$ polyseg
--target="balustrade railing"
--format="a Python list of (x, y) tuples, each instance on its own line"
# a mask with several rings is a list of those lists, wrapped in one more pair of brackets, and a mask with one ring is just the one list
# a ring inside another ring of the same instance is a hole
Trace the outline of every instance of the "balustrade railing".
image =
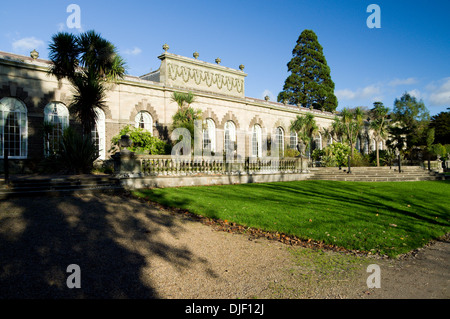
[(188, 159), (169, 156), (137, 155), (136, 157), (137, 165), (141, 174), (158, 176), (163, 175), (181, 176), (185, 175), (214, 174), (212, 175), (229, 174), (256, 173), (299, 173), (304, 172), (307, 168), (307, 160), (298, 158), (247, 158), (244, 160), (237, 160), (229, 162), (212, 157), (208, 157), (196, 159), (192, 158)]

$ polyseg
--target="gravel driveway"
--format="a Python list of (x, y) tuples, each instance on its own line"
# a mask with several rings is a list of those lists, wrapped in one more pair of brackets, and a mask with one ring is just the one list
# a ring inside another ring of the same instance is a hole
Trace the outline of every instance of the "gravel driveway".
[[(103, 194), (13, 199), (0, 202), (0, 298), (107, 298), (216, 299), (253, 298), (269, 299), (306, 298), (450, 298), (450, 242), (440, 241), (418, 251), (416, 255), (401, 260), (391, 260), (349, 256), (334, 252), (315, 251), (300, 247), (293, 247), (274, 241), (250, 238), (246, 235), (223, 232), (185, 216), (167, 211), (140, 200)], [(366, 282), (368, 275), (366, 269), (368, 264), (378, 264), (381, 270), (381, 288), (368, 288)], [(72, 264), (79, 265), (81, 273), (81, 289), (68, 289), (66, 282), (68, 276), (67, 267)]]

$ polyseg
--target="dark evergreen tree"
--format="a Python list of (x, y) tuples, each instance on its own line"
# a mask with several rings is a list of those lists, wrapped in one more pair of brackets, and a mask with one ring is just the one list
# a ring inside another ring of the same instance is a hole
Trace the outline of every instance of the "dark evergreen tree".
[(450, 112), (442, 112), (432, 117), (431, 116), (431, 120), (430, 127), (431, 127), (435, 129), (435, 143), (439, 143), (444, 145), (446, 144), (450, 144)]
[(330, 69), (323, 53), (323, 49), (319, 42), (316, 34), (311, 30), (304, 30), (301, 34), (293, 51), (293, 58), (288, 64), (288, 71), (292, 73), (286, 80), (282, 91), (278, 96), (278, 101), (287, 103), (293, 105), (299, 104), (304, 107), (318, 109), (332, 112), (336, 110), (338, 104), (336, 96), (334, 94), (335, 85), (331, 78)]

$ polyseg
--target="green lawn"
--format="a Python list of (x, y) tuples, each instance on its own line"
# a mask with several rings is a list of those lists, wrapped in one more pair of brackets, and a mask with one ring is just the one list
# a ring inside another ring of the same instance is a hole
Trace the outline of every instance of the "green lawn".
[(422, 246), (431, 240), (450, 232), (450, 181), (400, 182), (345, 182), (323, 181), (300, 181), (273, 183), (156, 189), (135, 191), (136, 196), (160, 203), (165, 206), (183, 208), (193, 213), (217, 219), (227, 220), (242, 225), (296, 236), (302, 239), (309, 239), (347, 248), (394, 256)]

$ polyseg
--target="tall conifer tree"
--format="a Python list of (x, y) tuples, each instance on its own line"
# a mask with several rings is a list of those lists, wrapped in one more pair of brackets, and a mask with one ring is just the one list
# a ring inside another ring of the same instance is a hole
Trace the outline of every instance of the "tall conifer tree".
[(336, 96), (334, 94), (335, 85), (331, 78), (330, 71), (323, 53), (323, 49), (319, 42), (316, 34), (311, 30), (304, 30), (301, 34), (293, 51), (293, 58), (288, 64), (288, 71), (292, 73), (286, 80), (282, 91), (278, 96), (278, 101), (287, 103), (293, 105), (299, 104), (304, 107), (318, 109), (332, 112), (336, 110), (338, 104)]

